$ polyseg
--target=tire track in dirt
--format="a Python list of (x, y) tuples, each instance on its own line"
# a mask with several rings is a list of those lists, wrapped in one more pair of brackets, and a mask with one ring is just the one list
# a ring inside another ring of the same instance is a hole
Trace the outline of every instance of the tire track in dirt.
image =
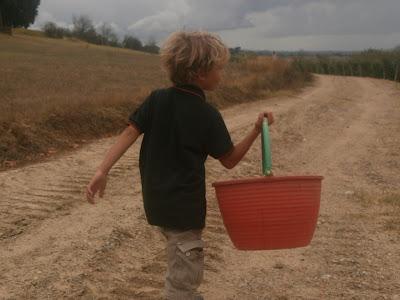
[[(211, 183), (219, 180), (257, 176), (261, 174), (260, 140), (257, 140), (239, 166), (232, 170), (226, 170), (217, 162), (211, 159), (206, 162), (208, 213), (204, 238), (207, 243), (205, 281), (201, 288), (207, 299), (346, 299), (364, 299), (382, 295), (389, 297), (394, 293), (396, 285), (395, 269), (399, 266), (382, 258), (383, 253), (393, 252), (399, 243), (390, 241), (391, 237), (371, 232), (383, 227), (382, 223), (376, 223), (370, 208), (358, 205), (352, 195), (344, 195), (343, 191), (354, 190), (356, 186), (367, 190), (382, 189), (395, 189), (398, 176), (398, 141), (393, 137), (400, 129), (397, 118), (399, 93), (391, 83), (370, 79), (318, 76), (316, 86), (304, 90), (301, 94), (275, 98), (236, 106), (222, 112), (235, 142), (248, 133), (260, 110), (273, 110), (277, 121), (271, 128), (273, 160), (275, 175), (296, 174), (320, 174), (325, 176), (319, 225), (311, 247), (290, 250), (263, 252), (242, 252), (234, 249), (227, 235), (220, 215)], [(163, 244), (163, 237), (146, 222), (142, 206), (138, 160), (140, 140), (135, 143), (110, 171), (105, 197), (94, 206), (85, 203), (84, 189), (106, 152), (115, 141), (115, 137), (100, 140), (62, 158), (0, 174), (0, 258), (0, 299), (160, 299), (166, 265)], [(386, 242), (386, 246), (379, 250), (379, 244)], [(378, 141), (380, 149), (373, 149)]]
[[(42, 176), (46, 173), (49, 174), (57, 174), (56, 168), (50, 169), (45, 169), (44, 172), (36, 172), (31, 165), (31, 169), (26, 172), (27, 176), (18, 176), (22, 173), (19, 169), (5, 173), (0, 173), (0, 179), (2, 183), (2, 188), (0, 192), (0, 199), (2, 199), (0, 206), (0, 210), (3, 216), (0, 221), (0, 240), (6, 239), (20, 234), (39, 221), (51, 217), (55, 217), (61, 215), (66, 212), (74, 203), (82, 201), (82, 192), (81, 185), (88, 180), (89, 176), (76, 180), (71, 180), (67, 177), (61, 180), (66, 183), (60, 184), (55, 183), (58, 178), (51, 178), (48, 176)], [(40, 179), (40, 185), (37, 183)]]
[[(14, 170), (14, 174), (0, 174), (7, 196), (0, 206), (0, 211), (5, 215), (0, 224), (10, 230), (8, 235), (2, 232), (2, 259), (8, 264), (0, 264), (0, 272), (5, 275), (0, 286), (0, 298), (15, 297), (22, 299), (31, 298), (62, 298), (75, 299), (79, 297), (99, 297), (103, 293), (112, 298), (118, 298), (134, 294), (136, 298), (147, 298), (155, 293), (159, 296), (160, 286), (165, 279), (153, 280), (155, 269), (161, 278), (162, 274), (158, 269), (161, 249), (154, 250), (154, 231), (146, 224), (141, 205), (138, 166), (138, 156), (140, 141), (130, 150), (132, 155), (126, 155), (117, 163), (109, 174), (108, 187), (105, 198), (95, 207), (88, 205), (84, 197), (84, 188), (93, 175), (93, 158), (99, 162), (114, 141), (113, 139), (104, 139), (82, 151), (78, 156), (72, 154), (59, 162), (50, 161), (37, 168), (32, 166), (19, 170)], [(145, 254), (132, 256), (132, 261), (139, 261), (128, 269), (134, 274), (140, 271), (140, 274), (127, 278), (121, 283), (115, 274), (124, 271), (124, 264), (119, 264), (118, 254), (125, 255), (126, 250)], [(132, 201), (125, 201), (121, 206), (108, 202), (106, 198), (138, 199), (137, 207), (132, 208)], [(29, 275), (21, 276), (19, 271), (14, 269), (15, 265), (24, 265)], [(24, 188), (18, 192), (11, 188), (16, 177)], [(131, 221), (134, 216), (140, 221), (142, 230), (132, 227)], [(103, 280), (110, 280), (116, 283), (112, 287), (102, 284)], [(24, 261), (24, 257), (38, 257), (38, 262)], [(155, 287), (136, 289), (145, 282)], [(55, 264), (47, 266), (39, 261), (43, 259)], [(131, 185), (121, 178), (135, 178)], [(121, 218), (127, 220), (123, 225), (115, 221)], [(131, 242), (136, 244), (139, 239), (139, 244), (132, 247)], [(39, 238), (35, 240), (35, 234), (39, 234)], [(52, 171), (46, 164), (52, 165)], [(148, 239), (153, 242), (146, 245)], [(4, 291), (6, 285), (11, 288)], [(95, 159), (92, 153), (97, 153)], [(91, 225), (85, 229), (85, 224)], [(94, 292), (92, 286), (96, 287)]]

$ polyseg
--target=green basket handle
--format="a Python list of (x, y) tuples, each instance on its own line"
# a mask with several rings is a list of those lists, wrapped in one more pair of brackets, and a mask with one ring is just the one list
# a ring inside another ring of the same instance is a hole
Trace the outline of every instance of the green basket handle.
[(262, 125), (262, 132), (261, 136), (262, 140), (262, 171), (264, 176), (272, 176), (272, 162), (270, 144), (269, 128), (268, 123), (268, 119), (264, 117)]

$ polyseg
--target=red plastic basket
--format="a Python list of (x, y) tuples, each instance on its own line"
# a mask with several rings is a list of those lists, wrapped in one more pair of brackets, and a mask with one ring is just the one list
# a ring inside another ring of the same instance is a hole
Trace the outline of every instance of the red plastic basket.
[(284, 249), (308, 246), (313, 237), (317, 222), (319, 212), (322, 176), (290, 176), (282, 177), (272, 176), (271, 168), (272, 166), (269, 139), (268, 125), (265, 119), (263, 126), (262, 145), (263, 174), (270, 176), (213, 183), (225, 227), (235, 247), (240, 250), (261, 250)]
[(235, 247), (240, 250), (260, 250), (283, 249), (308, 246), (313, 236), (317, 222), (320, 204), (321, 182), (322, 176), (298, 176), (278, 177), (274, 176), (212, 183), (215, 188), (219, 206), (226, 229)]

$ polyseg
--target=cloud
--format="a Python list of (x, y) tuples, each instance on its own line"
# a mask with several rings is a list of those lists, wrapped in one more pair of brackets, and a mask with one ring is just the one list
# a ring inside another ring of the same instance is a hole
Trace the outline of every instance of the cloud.
[(59, 26), (66, 27), (70, 27), (70, 24), (61, 20), (59, 20), (51, 13), (45, 10), (42, 10), (39, 14), (37, 18), (35, 23), (31, 28), (35, 29), (39, 29), (47, 22), (52, 22), (58, 25)]
[[(121, 37), (125, 34), (132, 34), (145, 41), (150, 38), (154, 39), (159, 43), (170, 33), (179, 29), (202, 29), (216, 32), (228, 38), (232, 46), (245, 43), (246, 48), (253, 48), (271, 40), (279, 41), (284, 45), (290, 45), (290, 40), (297, 44), (303, 36), (305, 40), (312, 40), (314, 45), (319, 41), (331, 41), (335, 40), (339, 43), (350, 40), (341, 37), (349, 36), (366, 41), (367, 37), (371, 39), (371, 44), (378, 40), (382, 41), (381, 35), (385, 35), (385, 41), (396, 36), (400, 31), (400, 19), (398, 15), (400, 8), (400, 0), (267, 0), (145, 0), (43, 0), (39, 10), (39, 15), (35, 23), (36, 27), (48, 20), (61, 24), (72, 24), (72, 15), (87, 14), (93, 21), (95, 25), (104, 22), (112, 24)], [(338, 48), (346, 49), (346, 45), (338, 45)], [(352, 46), (358, 43), (352, 41)], [(367, 44), (360, 42), (360, 46)]]
[(277, 7), (265, 12), (258, 12), (254, 13), (249, 17), (251, 21), (263, 36), (268, 37), (312, 36), (315, 35), (338, 35), (371, 34), (392, 34), (400, 31), (400, 18), (397, 16), (400, 11), (400, 1), (396, 0), (385, 0), (380, 2), (369, 0), (363, 0), (341, 1), (338, 0), (334, 1), (314, 1), (295, 6), (291, 5)]
[(205, 0), (201, 1), (193, 0), (165, 0), (166, 5), (164, 9), (157, 11), (153, 14), (136, 21), (129, 26), (129, 30), (137, 32), (138, 35), (151, 34), (161, 37), (175, 30), (184, 28), (189, 29), (202, 29), (211, 31), (232, 30), (253, 27), (254, 25), (248, 18), (248, 14), (259, 10), (264, 11), (269, 8), (281, 5), (288, 2), (287, 0), (260, 1), (228, 0), (221, 0), (217, 1)]
[(103, 22), (114, 23), (118, 24), (121, 28), (126, 28), (133, 22), (151, 14), (158, 10), (163, 10), (165, 7), (165, 1), (161, 0), (148, 0), (144, 1), (134, 0), (53, 0), (41, 0), (38, 17), (34, 25), (38, 25), (46, 21), (46, 13), (50, 13), (54, 19), (67, 23), (72, 23), (72, 16), (75, 15), (86, 14), (96, 23)]
[(191, 8), (187, 4), (185, 0), (177, 0), (173, 1), (166, 1), (167, 7), (163, 10), (161, 10), (152, 15), (146, 16), (129, 25), (128, 31), (134, 34), (139, 37), (147, 36), (147, 37), (151, 36), (157, 40), (159, 40), (169, 33), (183, 28), (185, 27), (185, 18), (190, 12)]
[(165, 5), (164, 9), (160, 9), (151, 15), (145, 16), (141, 19), (134, 22), (128, 27), (128, 31), (139, 37), (150, 36), (160, 41), (173, 31), (183, 29), (202, 29), (217, 32), (223, 30), (231, 30), (254, 27), (254, 24), (249, 20), (248, 15), (251, 12), (268, 9), (288, 2), (288, 0), (257, 1), (231, 0), (221, 0), (217, 1), (205, 0), (201, 1), (193, 0), (164, 0)]

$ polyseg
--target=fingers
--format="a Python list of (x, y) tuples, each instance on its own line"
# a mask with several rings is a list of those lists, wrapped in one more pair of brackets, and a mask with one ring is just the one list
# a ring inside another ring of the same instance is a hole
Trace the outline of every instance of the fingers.
[(99, 192), (99, 196), (101, 199), (104, 195), (104, 193), (106, 185), (106, 179), (104, 175), (95, 173), (96, 174), (87, 186), (86, 189), (86, 198), (89, 203), (93, 204), (95, 203), (94, 199), (97, 192), (98, 190)]
[(262, 116), (264, 119), (264, 117), (268, 119), (268, 125), (270, 125), (274, 122), (274, 118), (272, 112), (263, 112), (265, 113), (261, 113), (260, 116)]
[(106, 180), (105, 180), (101, 182), (100, 181), (99, 188), (99, 197), (102, 198), (103, 198), (103, 197), (105, 193), (106, 184), (107, 184)]
[(274, 120), (274, 118), (272, 112), (268, 112), (267, 111), (259, 113), (257, 121), (255, 124), (256, 129), (259, 131), (261, 131), (261, 129), (264, 118), (267, 118), (268, 122), (268, 126), (269, 125), (273, 124)]
[(87, 185), (86, 192), (86, 197), (88, 202), (92, 204), (94, 204), (94, 198), (95, 194), (91, 189), (90, 184), (88, 187)]
[(104, 187), (100, 189), (99, 193), (99, 197), (102, 198), (103, 198), (105, 190), (105, 187)]
[(274, 121), (274, 118), (272, 112), (266, 112), (267, 118), (270, 126)]

